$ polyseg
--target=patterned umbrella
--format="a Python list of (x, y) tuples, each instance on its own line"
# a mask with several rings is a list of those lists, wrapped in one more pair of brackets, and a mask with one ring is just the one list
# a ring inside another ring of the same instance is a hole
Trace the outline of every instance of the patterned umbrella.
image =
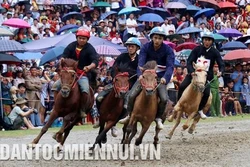
[(3, 22), (2, 25), (6, 25), (11, 27), (20, 28), (30, 28), (30, 25), (25, 21), (21, 19), (17, 18), (13, 18), (9, 19)]
[(110, 46), (104, 45), (97, 45), (99, 46), (95, 46), (95, 48), (97, 52), (99, 55), (110, 56), (117, 56), (121, 54), (121, 52), (115, 48)]
[(187, 60), (189, 56), (190, 55), (192, 50), (188, 49), (185, 49), (181, 51), (176, 53), (176, 59), (180, 60), (184, 60), (182, 59)]
[(59, 5), (76, 5), (77, 4), (77, 0), (54, 0), (56, 1), (52, 4)]
[(0, 47), (1, 45), (0, 50), (0, 52), (24, 52), (26, 49), (23, 45), (13, 40), (0, 40)]
[(16, 57), (11, 55), (5, 54), (0, 53), (0, 63), (4, 64), (15, 63), (20, 63), (21, 61)]

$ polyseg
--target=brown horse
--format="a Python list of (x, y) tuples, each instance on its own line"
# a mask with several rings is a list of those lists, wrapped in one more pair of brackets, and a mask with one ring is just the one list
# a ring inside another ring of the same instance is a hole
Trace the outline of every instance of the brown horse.
[[(41, 130), (40, 134), (33, 140), (32, 145), (34, 148), (34, 145), (38, 143), (43, 134), (47, 132), (48, 128), (51, 126), (55, 119), (59, 117), (63, 117), (63, 125), (61, 128), (53, 137), (57, 142), (61, 144), (61, 146), (63, 145), (70, 131), (77, 122), (81, 119), (80, 112), (80, 104), (81, 96), (79, 86), (74, 86), (77, 82), (78, 78), (76, 72), (77, 68), (77, 64), (78, 65), (76, 61), (71, 59), (62, 59), (60, 63), (60, 69), (61, 87), (62, 87), (55, 100), (55, 102), (53, 110), (48, 121), (44, 127)], [(94, 96), (92, 88), (90, 87), (89, 97), (85, 104), (86, 112), (90, 111), (93, 105), (94, 101)]]
[[(148, 61), (142, 68), (140, 67), (141, 70), (143, 74), (143, 78), (141, 82), (142, 90), (140, 94), (136, 98), (133, 110), (131, 114), (131, 117), (127, 126), (126, 130), (123, 135), (123, 144), (130, 144), (131, 141), (137, 132), (137, 122), (141, 122), (142, 128), (141, 132), (139, 136), (136, 140), (135, 145), (140, 145), (144, 136), (151, 124), (155, 119), (158, 107), (157, 83), (157, 76), (156, 72), (157, 64), (155, 61)], [(158, 139), (158, 134), (160, 130), (156, 127), (155, 129), (156, 133), (154, 139), (154, 145), (156, 146), (158, 143), (159, 137)]]
[[(193, 64), (193, 66), (195, 70), (191, 83), (184, 91), (181, 97), (175, 106), (172, 115), (169, 116), (168, 121), (171, 123), (176, 116), (176, 123), (172, 129), (166, 136), (166, 138), (171, 139), (172, 136), (175, 130), (179, 124), (181, 120), (181, 116), (182, 116), (184, 111), (187, 115), (188, 113), (188, 118), (186, 122), (183, 126), (183, 130), (186, 130), (189, 126), (191, 119), (193, 119), (193, 122), (191, 126), (188, 131), (191, 135), (192, 134), (194, 130), (196, 125), (199, 121), (201, 117), (200, 116), (197, 111), (203, 95), (203, 93), (202, 93), (206, 86), (206, 75), (207, 77), (206, 66), (202, 64), (204, 63), (196, 63), (198, 64)], [(206, 114), (209, 109), (211, 105), (212, 99), (212, 95), (211, 92), (208, 100), (204, 108), (203, 109), (204, 114)]]
[(128, 92), (129, 88), (129, 73), (127, 72), (123, 72), (121, 71), (126, 71), (128, 69), (125, 69), (117, 67), (116, 70), (116, 74), (113, 80), (113, 88), (110, 93), (106, 96), (101, 104), (98, 108), (100, 115), (99, 119), (100, 125), (99, 133), (93, 146), (91, 149), (94, 149), (94, 147), (97, 143), (101, 148), (101, 142), (106, 144), (107, 138), (106, 134), (118, 121), (120, 116), (121, 116), (123, 109), (124, 97), (127, 92)]

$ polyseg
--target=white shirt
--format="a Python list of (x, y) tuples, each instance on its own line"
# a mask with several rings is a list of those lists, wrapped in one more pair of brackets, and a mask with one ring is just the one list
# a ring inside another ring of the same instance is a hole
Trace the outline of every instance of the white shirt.
[(111, 2), (111, 9), (117, 9), (121, 6), (119, 6), (119, 2)]
[[(126, 25), (128, 26), (133, 25), (137, 25), (137, 23), (135, 19), (131, 20), (129, 17), (126, 21)], [(128, 33), (136, 35), (136, 28), (128, 28), (127, 26), (127, 31)]]
[(115, 44), (122, 44), (122, 42), (121, 38), (117, 38), (116, 37), (112, 38), (111, 42)]
[(85, 24), (82, 26), (87, 29), (89, 31), (91, 31), (92, 25), (89, 25), (89, 26)]
[(38, 32), (38, 25), (34, 26), (36, 25), (32, 25), (31, 27), (31, 31), (35, 34), (38, 34), (39, 30)]

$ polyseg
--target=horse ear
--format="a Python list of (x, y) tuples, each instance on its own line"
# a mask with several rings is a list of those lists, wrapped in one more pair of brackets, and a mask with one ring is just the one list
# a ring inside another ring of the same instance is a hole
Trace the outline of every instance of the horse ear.
[(143, 67), (138, 66), (141, 72), (143, 73), (145, 70)]
[(193, 61), (193, 68), (196, 69), (196, 65)]
[(64, 67), (65, 63), (64, 58), (61, 58), (60, 63), (60, 68), (62, 69)]

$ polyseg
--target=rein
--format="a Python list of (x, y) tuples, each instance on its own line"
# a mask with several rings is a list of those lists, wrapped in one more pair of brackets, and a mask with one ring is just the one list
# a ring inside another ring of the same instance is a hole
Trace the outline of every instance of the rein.
[[(157, 84), (157, 83), (153, 86), (148, 86), (144, 83), (146, 82), (140, 81), (141, 85), (146, 88), (152, 88), (153, 90), (153, 92), (157, 90), (157, 89), (160, 85), (162, 83)], [(148, 69), (150, 70), (146, 70), (143, 72), (147, 72), (155, 75), (156, 76), (157, 76), (156, 71), (153, 69)]]
[(77, 78), (76, 74), (75, 76), (76, 72), (75, 70), (68, 69), (68, 67), (62, 67), (64, 68), (60, 71), (64, 72), (62, 71), (69, 73), (73, 73), (74, 75), (74, 79), (71, 85), (67, 84), (64, 84), (70, 88), (74, 88), (77, 82), (80, 78), (79, 77), (76, 81), (76, 76)]
[(117, 87), (116, 84), (116, 78), (119, 77), (128, 77), (129, 75), (129, 73), (128, 72), (125, 72), (117, 74), (114, 78), (113, 85), (114, 83), (114, 89), (116, 96), (118, 93), (119, 92), (123, 91), (127, 92), (129, 89), (129, 83), (128, 86)]

